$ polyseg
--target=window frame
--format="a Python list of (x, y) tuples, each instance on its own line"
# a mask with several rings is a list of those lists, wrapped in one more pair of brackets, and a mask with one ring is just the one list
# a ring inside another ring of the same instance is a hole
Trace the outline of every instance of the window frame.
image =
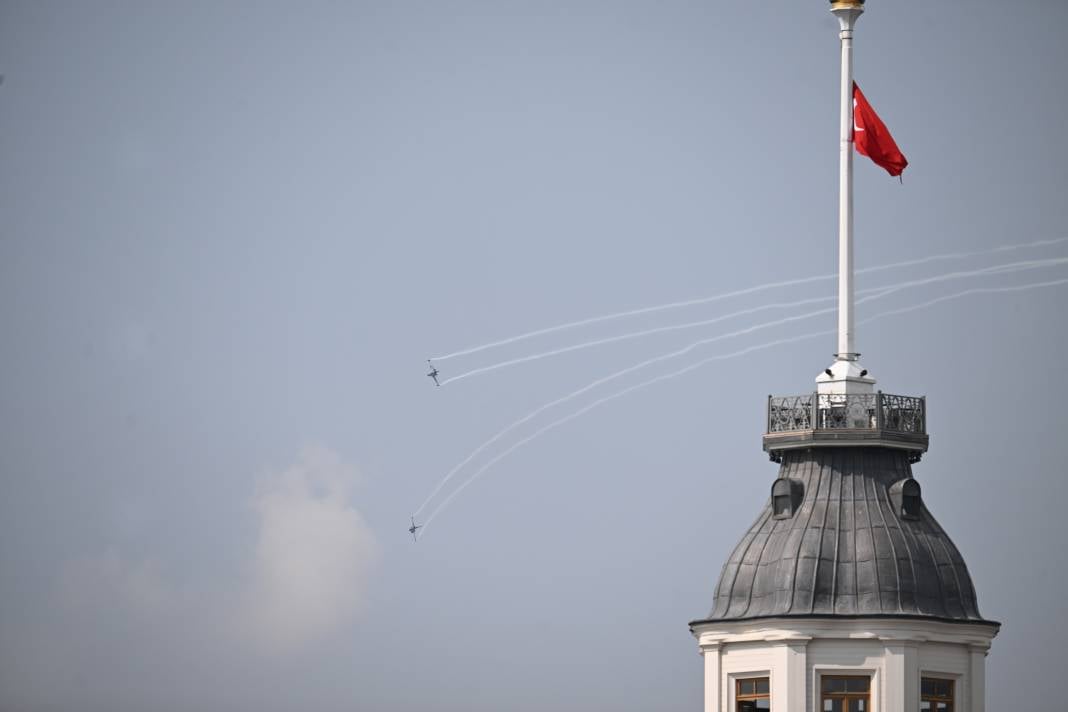
[[(923, 702), (940, 703), (949, 703), (946, 712), (953, 712), (957, 707), (956, 699), (957, 685), (957, 679), (952, 676), (936, 676), (937, 674), (921, 674), (920, 685), (920, 695), (921, 711)], [(941, 695), (926, 695), (923, 691), (923, 684), (924, 680), (930, 680), (948, 684), (949, 688), (949, 697)], [(932, 712), (937, 712), (937, 708), (933, 704), (930, 708)]]
[[(872, 712), (872, 689), (876, 684), (874, 674), (850, 671), (827, 670), (818, 672), (816, 692), (817, 696), (816, 710), (822, 712), (827, 700), (838, 700), (844, 702), (848, 710), (848, 702), (863, 700), (865, 704), (865, 712)], [(824, 690), (824, 682), (827, 679), (852, 680), (865, 680), (868, 688), (862, 692), (849, 692), (847, 682), (847, 692), (829, 692)]]
[[(768, 700), (769, 711), (771, 707), (771, 682), (770, 673), (745, 673), (744, 677), (740, 675), (733, 676), (733, 709), (737, 711), (740, 703), (749, 701)], [(763, 693), (755, 692), (751, 694), (743, 694), (741, 690), (742, 683), (747, 682), (759, 683), (764, 680), (768, 686), (768, 693)]]

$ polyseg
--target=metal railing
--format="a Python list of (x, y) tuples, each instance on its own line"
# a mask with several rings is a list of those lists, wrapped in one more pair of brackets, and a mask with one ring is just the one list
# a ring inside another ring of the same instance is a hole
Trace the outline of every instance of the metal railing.
[(797, 396), (768, 396), (767, 433), (773, 433), (816, 430), (883, 430), (904, 433), (926, 434), (925, 397), (920, 397), (885, 394), (880, 391), (872, 394), (822, 394), (814, 393)]

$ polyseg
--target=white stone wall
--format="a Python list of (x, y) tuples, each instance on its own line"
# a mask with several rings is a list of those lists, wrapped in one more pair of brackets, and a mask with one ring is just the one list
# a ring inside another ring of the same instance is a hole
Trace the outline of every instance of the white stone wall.
[(985, 655), (997, 630), (996, 625), (973, 623), (961, 624), (900, 619), (827, 619), (794, 621), (783, 619), (748, 622), (694, 624), (693, 629), (705, 662), (705, 712), (733, 712), (736, 708), (735, 681), (740, 678), (769, 676), (773, 712), (820, 712), (819, 695), (821, 674), (867, 675), (871, 677), (871, 712), (919, 712), (920, 677), (927, 676), (955, 679), (956, 710), (968, 712), (984, 712)]

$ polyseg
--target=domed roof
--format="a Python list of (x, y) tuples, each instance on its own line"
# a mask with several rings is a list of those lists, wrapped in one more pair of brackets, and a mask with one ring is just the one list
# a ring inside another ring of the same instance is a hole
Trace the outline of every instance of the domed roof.
[(981, 621), (973, 582), (957, 548), (921, 501), (919, 484), (912, 478), (907, 452), (878, 447), (818, 448), (785, 452), (779, 475), (768, 503), (722, 569), (709, 622), (784, 616), (919, 616), (954, 621)]

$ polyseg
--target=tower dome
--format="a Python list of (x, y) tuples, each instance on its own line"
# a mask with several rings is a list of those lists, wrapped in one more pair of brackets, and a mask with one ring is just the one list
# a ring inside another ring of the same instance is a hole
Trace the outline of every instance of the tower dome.
[(721, 572), (708, 622), (773, 617), (847, 616), (924, 617), (946, 621), (982, 621), (971, 576), (957, 548), (923, 502), (919, 483), (913, 479), (907, 451), (882, 447), (819, 447), (786, 451), (771, 496), (748, 532), (739, 541)]

